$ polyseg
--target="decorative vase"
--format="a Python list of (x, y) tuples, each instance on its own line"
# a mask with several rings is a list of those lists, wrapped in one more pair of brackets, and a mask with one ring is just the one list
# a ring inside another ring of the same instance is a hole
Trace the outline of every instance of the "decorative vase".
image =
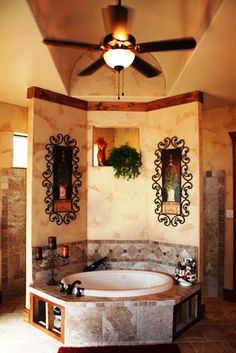
[(98, 162), (98, 166), (104, 166), (105, 158), (106, 160), (105, 151), (108, 144), (107, 143), (104, 139), (105, 138), (99, 138), (96, 142), (98, 146), (97, 158)]
[(179, 262), (178, 263), (176, 267), (174, 277), (177, 283), (182, 286), (191, 286), (193, 282), (195, 282), (197, 279), (196, 262), (194, 259), (188, 258), (184, 258), (183, 261)]

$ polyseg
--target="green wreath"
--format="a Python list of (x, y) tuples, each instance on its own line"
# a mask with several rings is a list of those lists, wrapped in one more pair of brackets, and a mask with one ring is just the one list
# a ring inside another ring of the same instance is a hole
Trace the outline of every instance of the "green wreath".
[(123, 177), (123, 178), (128, 180), (136, 178), (140, 173), (139, 168), (142, 164), (141, 159), (141, 153), (138, 153), (136, 149), (131, 147), (127, 143), (118, 147), (114, 147), (111, 151), (108, 158), (107, 163), (108, 161), (108, 165), (112, 166), (114, 170), (114, 176), (118, 178)]

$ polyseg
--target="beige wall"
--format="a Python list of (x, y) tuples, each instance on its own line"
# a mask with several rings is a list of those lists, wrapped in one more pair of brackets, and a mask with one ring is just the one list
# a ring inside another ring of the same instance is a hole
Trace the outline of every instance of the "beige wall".
[[(26, 283), (28, 288), (32, 280), (32, 247), (37, 246), (47, 246), (49, 236), (56, 236), (58, 244), (65, 242), (71, 242), (81, 240), (87, 238), (87, 211), (86, 207), (87, 191), (87, 169), (86, 165), (87, 161), (87, 156), (86, 152), (87, 148), (87, 134), (86, 112), (82, 110), (71, 107), (58, 104), (39, 99), (29, 99), (29, 110), (28, 114), (29, 128), (29, 166), (27, 172), (27, 233), (26, 254), (27, 276)], [(76, 215), (76, 219), (67, 224), (56, 225), (56, 222), (50, 222), (49, 217), (45, 212), (46, 205), (44, 201), (46, 194), (46, 190), (42, 185), (42, 172), (46, 170), (46, 162), (45, 157), (46, 151), (45, 147), (49, 140), (50, 136), (56, 136), (59, 132), (63, 135), (68, 134), (77, 141), (77, 146), (80, 150), (79, 157), (80, 158), (79, 167), (82, 174), (82, 186), (80, 190), (80, 211)], [(29, 297), (27, 294), (27, 301), (26, 306), (29, 307)]]
[[(146, 148), (147, 148), (143, 132), (147, 123), (147, 113), (141, 112), (88, 111), (88, 239), (93, 240), (99, 239), (140, 240), (148, 239), (147, 218), (147, 179), (145, 162)], [(140, 144), (143, 155), (143, 165), (141, 168), (141, 175), (136, 179), (130, 181), (114, 178), (113, 167), (92, 167), (92, 146), (93, 126), (100, 127), (139, 127), (141, 132), (140, 135)]]
[[(147, 113), (103, 112), (88, 112), (89, 127), (88, 132), (88, 146), (89, 190), (88, 207), (89, 211), (88, 224), (88, 238), (93, 239), (101, 239), (105, 238), (118, 239), (151, 239), (170, 242), (197, 245), (199, 240), (195, 233), (194, 219), (198, 218), (197, 209), (198, 199), (195, 190), (191, 191), (190, 196), (191, 200), (190, 215), (184, 225), (176, 227), (166, 227), (162, 224), (157, 222), (153, 210), (153, 194), (151, 177), (153, 173), (154, 150), (158, 141), (162, 140), (166, 136), (170, 136), (174, 134), (185, 139), (186, 143), (190, 148), (191, 164), (195, 164), (199, 143), (196, 139), (198, 127), (197, 112), (198, 104), (192, 103), (181, 106), (164, 109)], [(113, 126), (132, 126), (140, 128), (140, 138), (143, 163), (141, 170), (141, 175), (138, 179), (128, 182), (114, 178), (112, 168), (93, 168), (91, 164), (92, 125), (111, 127), (111, 114)], [(232, 149), (231, 142), (228, 132), (236, 130), (236, 107), (226, 107), (204, 112), (202, 121), (203, 161), (203, 170), (225, 170), (226, 176), (226, 209), (232, 209), (233, 205), (232, 194)], [(41, 194), (34, 190), (33, 204), (37, 204), (40, 198), (44, 198), (44, 191), (41, 187), (41, 173), (40, 169), (44, 160), (44, 154), (43, 150), (49, 136), (54, 131), (71, 130), (72, 123), (67, 126), (67, 117), (77, 115), (77, 109), (58, 106), (52, 103), (40, 101), (43, 105), (37, 105), (32, 127), (39, 137), (37, 144), (42, 149), (35, 154), (36, 161), (34, 171), (38, 175)], [(8, 167), (12, 165), (12, 135), (14, 131), (27, 132), (27, 108), (0, 102), (0, 129), (1, 167)], [(43, 219), (40, 227), (36, 227), (36, 222), (31, 226), (37, 228), (32, 245), (45, 244), (48, 235), (55, 233), (63, 242), (64, 238), (62, 227), (48, 221), (47, 217), (43, 212)], [(232, 285), (232, 243), (233, 231), (231, 218), (226, 218), (225, 277), (225, 286), (230, 289)], [(69, 227), (65, 226), (69, 242), (78, 236), (73, 232), (68, 232)], [(198, 171), (194, 166), (194, 183), (200, 183), (197, 179)], [(86, 121), (86, 112), (80, 111), (79, 115)], [(38, 218), (39, 208), (34, 213), (33, 219)], [(86, 230), (81, 232), (80, 237), (85, 237)], [(54, 121), (60, 116), (64, 116), (63, 120)], [(78, 122), (76, 117), (73, 125), (77, 126)], [(86, 149), (86, 143), (81, 150)], [(41, 200), (43, 210), (45, 205)]]
[[(87, 128), (86, 119), (86, 112), (82, 110), (38, 99), (31, 99), (29, 113), (29, 133), (31, 138), (30, 143), (30, 154), (32, 170), (29, 168), (28, 173), (30, 189), (28, 195), (32, 195), (32, 213), (31, 217), (32, 221), (30, 234), (32, 234), (32, 246), (43, 246), (47, 245), (48, 236), (53, 235), (57, 236), (58, 243), (77, 241), (87, 237), (86, 230), (87, 219), (86, 212), (86, 181), (87, 177), (86, 156), (86, 132)], [(80, 150), (79, 157), (79, 167), (82, 174), (82, 186), (80, 192), (80, 211), (76, 215), (76, 219), (68, 224), (63, 224), (59, 226), (54, 222), (49, 222), (49, 217), (44, 211), (46, 207), (44, 200), (46, 193), (46, 188), (42, 187), (42, 172), (46, 170), (46, 163), (45, 156), (47, 151), (45, 147), (49, 140), (50, 136), (56, 136), (59, 132), (63, 135), (69, 134), (71, 138), (75, 139)], [(30, 211), (30, 206), (27, 210)]]
[[(148, 185), (148, 220), (149, 238), (153, 240), (157, 240), (170, 243), (200, 246), (200, 194), (200, 143), (199, 130), (200, 132), (199, 122), (201, 114), (201, 104), (197, 103), (190, 103), (150, 112), (148, 116), (148, 124), (146, 134), (146, 139), (148, 143), (147, 169), (149, 178)], [(157, 147), (158, 142), (163, 141), (165, 137), (172, 137), (175, 136), (184, 140), (186, 145), (189, 149), (188, 157), (190, 158), (189, 171), (193, 176), (192, 184), (193, 188), (189, 190), (189, 198), (190, 204), (189, 208), (190, 215), (185, 219), (185, 223), (176, 227), (168, 226), (164, 226), (164, 224), (157, 221), (153, 206), (153, 190), (150, 188), (152, 183), (151, 178), (154, 172), (154, 152)]]
[[(232, 145), (229, 132), (236, 131), (236, 106), (232, 106), (204, 112), (204, 116), (202, 122), (203, 152), (203, 170), (225, 170), (225, 210), (233, 210), (233, 192), (232, 169)], [(233, 254), (233, 218), (226, 218), (225, 251), (225, 287), (232, 290), (232, 276)]]
[[(48, 235), (54, 234), (58, 236), (60, 241), (66, 240), (71, 241), (86, 237), (86, 216), (80, 221), (80, 215), (75, 222), (79, 222), (79, 229), (74, 230), (73, 222), (68, 226), (58, 226), (48, 221), (48, 217), (41, 210), (46, 208), (43, 201), (45, 189), (41, 187), (41, 172), (44, 165), (45, 145), (48, 141), (48, 137), (57, 132), (68, 132), (77, 138), (82, 151), (86, 150), (86, 117), (88, 113), (88, 154), (82, 154), (82, 165), (86, 176), (86, 166), (87, 160), (89, 174), (88, 181), (89, 187), (88, 208), (89, 212), (88, 223), (88, 238), (93, 239), (150, 239), (176, 243), (198, 245), (199, 237), (195, 233), (200, 231), (199, 225), (194, 221), (198, 216), (198, 206), (199, 200), (195, 186), (199, 185), (197, 159), (199, 144), (197, 133), (199, 128), (197, 116), (199, 107), (197, 103), (193, 103), (146, 113), (134, 112), (87, 112), (35, 99), (35, 104), (31, 101), (29, 106), (30, 130), (34, 132), (35, 147), (33, 160), (34, 164), (33, 170), (29, 169), (29, 173), (33, 172), (36, 185), (34, 185), (32, 203), (36, 206), (31, 218), (30, 233), (34, 230), (32, 245), (45, 245)], [(190, 215), (184, 225), (176, 227), (167, 227), (156, 221), (153, 206), (154, 193), (151, 189), (154, 157), (153, 153), (158, 142), (165, 137), (174, 135), (185, 140), (190, 150), (189, 154), (191, 158), (191, 171), (194, 175), (194, 188), (190, 193), (191, 204), (190, 209)], [(114, 178), (112, 168), (92, 167), (92, 125), (111, 127), (111, 121), (114, 126), (134, 126), (140, 128), (140, 136), (143, 165), (141, 169), (141, 175), (138, 179), (128, 182)], [(226, 209), (233, 209), (232, 190), (232, 147), (228, 131), (236, 131), (236, 106), (204, 111), (202, 122), (202, 145), (203, 153), (202, 158), (203, 170), (225, 170), (226, 178)], [(12, 167), (12, 135), (14, 131), (27, 133), (27, 108), (0, 102), (0, 167)], [(231, 218), (226, 218), (225, 275), (225, 288), (232, 288), (232, 249), (233, 227)], [(83, 200), (87, 191), (83, 188)], [(31, 184), (27, 189), (33, 189)], [(31, 145), (28, 150), (33, 150)]]
[[(154, 205), (153, 201), (154, 195), (151, 185), (151, 177), (154, 171), (154, 151), (158, 142), (167, 136), (177, 135), (179, 138), (183, 138), (190, 149), (192, 173), (194, 169), (194, 186), (199, 185), (197, 158), (199, 151), (198, 130), (198, 103), (192, 103), (180, 106), (154, 111), (147, 113), (141, 112), (88, 112), (80, 111), (79, 115), (83, 117), (85, 123), (87, 113), (89, 122), (88, 137), (88, 150), (89, 186), (88, 208), (89, 212), (88, 223), (88, 238), (93, 239), (150, 239), (182, 244), (199, 245), (199, 237), (200, 227), (193, 221), (199, 218), (198, 209), (199, 201), (195, 187), (190, 193), (191, 202), (190, 215), (184, 225), (176, 227), (166, 227), (161, 223), (157, 222), (153, 209)], [(130, 182), (114, 178), (112, 168), (93, 168), (91, 164), (92, 130), (92, 125), (104, 127), (117, 126), (140, 127), (140, 140), (143, 163), (140, 177)], [(204, 117), (202, 121), (203, 160), (203, 170), (214, 170), (223, 169), (226, 173), (226, 209), (232, 209), (232, 160), (231, 141), (227, 132), (235, 130), (235, 108), (225, 108), (204, 112)], [(37, 189), (33, 191), (33, 204), (37, 205), (43, 198), (45, 189), (41, 188), (41, 171), (44, 160), (44, 147), (47, 142), (47, 137), (57, 131), (70, 130), (72, 135), (78, 124), (77, 117), (77, 109), (58, 106), (52, 103), (36, 100), (37, 104), (34, 108), (33, 130), (36, 143), (34, 172), (39, 180), (41, 195)], [(12, 162), (12, 132), (17, 131), (27, 132), (27, 109), (4, 103), (0, 103), (1, 141), (1, 160), (5, 167), (9, 167)], [(43, 213), (40, 227), (36, 226), (37, 222), (33, 222), (31, 229), (35, 229), (32, 245), (43, 245), (47, 240), (48, 235), (55, 233), (58, 237), (58, 241), (64, 241), (64, 233), (63, 226), (57, 227), (54, 223), (48, 222), (47, 216)], [(232, 219), (226, 218), (226, 254), (232, 254)], [(231, 286), (231, 276), (232, 256), (226, 256), (226, 288)], [(77, 233), (69, 231), (70, 225), (65, 227), (68, 238), (68, 242), (77, 239)], [(40, 211), (40, 207), (45, 208), (44, 202), (33, 214), (33, 219), (37, 218)], [(74, 115), (74, 123), (67, 125), (69, 115), (71, 120)], [(86, 229), (80, 233), (81, 239), (85, 237)], [(84, 144), (82, 150), (87, 149)], [(84, 167), (87, 162), (83, 161)], [(230, 158), (225, 158), (226, 154)], [(85, 224), (82, 228), (86, 228)]]
[[(191, 103), (150, 112), (124, 112), (88, 111), (88, 216), (88, 239), (117, 239), (138, 240), (147, 239), (179, 244), (199, 246), (200, 242), (200, 178), (199, 151), (200, 147), (199, 140), (199, 117), (202, 109), (198, 103)], [(154, 153), (158, 143), (166, 137), (176, 136), (180, 139), (184, 139), (186, 144), (190, 148), (189, 155), (191, 162), (188, 169), (193, 175), (193, 189), (189, 191), (191, 207), (189, 207), (190, 215), (184, 224), (176, 227), (167, 226), (157, 221), (157, 217), (154, 211), (155, 207), (154, 203), (155, 193), (152, 189), (152, 176), (154, 172)], [(92, 126), (104, 127), (111, 126), (111, 121), (114, 126), (140, 127), (140, 144), (142, 159), (141, 175), (137, 179), (129, 181), (113, 177), (113, 167), (92, 167)]]

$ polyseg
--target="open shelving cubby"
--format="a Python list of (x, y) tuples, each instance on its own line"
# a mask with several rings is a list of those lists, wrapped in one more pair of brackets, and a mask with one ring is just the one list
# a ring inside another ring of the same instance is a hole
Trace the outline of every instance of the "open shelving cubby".
[(204, 306), (201, 302), (201, 290), (198, 290), (197, 292), (186, 298), (174, 306), (174, 310), (173, 331), (173, 339), (175, 339), (179, 336), (198, 321), (204, 317)]
[(63, 343), (64, 343), (64, 326), (65, 310), (63, 306), (54, 303), (38, 296), (32, 293), (31, 292), (30, 299), (30, 323), (51, 336)]

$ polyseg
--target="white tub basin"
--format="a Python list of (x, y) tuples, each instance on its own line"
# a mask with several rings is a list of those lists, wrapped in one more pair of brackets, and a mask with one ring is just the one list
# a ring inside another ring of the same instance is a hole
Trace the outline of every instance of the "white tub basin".
[(82, 284), (74, 286), (73, 294), (77, 293), (77, 287), (84, 288), (83, 295), (101, 297), (126, 297), (148, 295), (163, 292), (173, 287), (173, 279), (168, 275), (157, 272), (130, 270), (100, 270), (102, 271), (83, 272), (70, 275), (63, 278), (61, 282), (65, 284), (72, 284), (75, 280), (80, 280)]

